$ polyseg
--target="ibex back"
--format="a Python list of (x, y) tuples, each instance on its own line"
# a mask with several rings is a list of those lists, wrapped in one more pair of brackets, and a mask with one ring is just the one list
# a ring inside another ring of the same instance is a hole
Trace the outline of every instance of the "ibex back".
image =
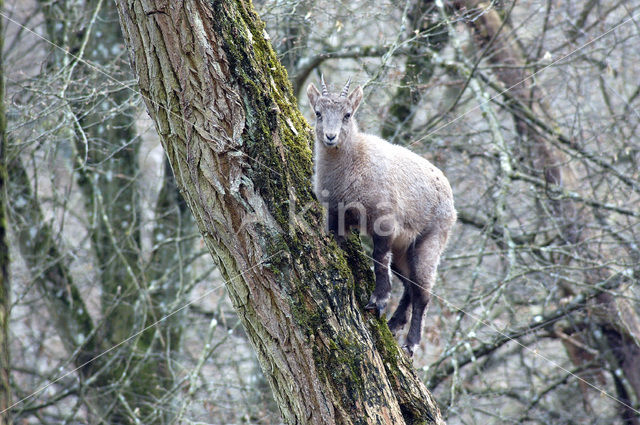
[(435, 281), (437, 265), (446, 244), (450, 230), (456, 220), (452, 191), (448, 181), (441, 171), (427, 160), (403, 147), (391, 144), (381, 138), (359, 132), (354, 116), (364, 94), (360, 86), (349, 94), (349, 81), (339, 95), (329, 93), (322, 78), (322, 93), (311, 83), (306, 91), (316, 118), (316, 140), (314, 152), (314, 189), (318, 198), (326, 206), (329, 231), (342, 238), (349, 228), (356, 226), (373, 238), (373, 255), (376, 286), (366, 307), (380, 315), (388, 303), (391, 287), (391, 270), (403, 282), (404, 290), (398, 306), (388, 324), (394, 335), (411, 319), (404, 349), (411, 356), (421, 339), (423, 315), (429, 302), (431, 289)]

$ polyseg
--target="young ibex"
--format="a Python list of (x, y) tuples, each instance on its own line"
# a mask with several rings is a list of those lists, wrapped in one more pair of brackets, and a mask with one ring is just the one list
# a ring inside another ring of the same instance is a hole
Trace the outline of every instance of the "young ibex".
[(394, 145), (376, 136), (360, 133), (353, 117), (363, 97), (363, 92), (360, 86), (348, 95), (350, 79), (339, 95), (329, 93), (322, 78), (322, 93), (311, 83), (306, 91), (316, 118), (316, 139), (314, 157), (314, 189), (318, 198), (327, 209), (328, 229), (340, 237), (344, 236), (346, 229), (356, 226), (373, 238), (373, 253), (376, 287), (366, 307), (380, 315), (389, 301), (391, 270), (395, 273), (405, 286), (397, 309), (387, 324), (394, 334), (408, 322), (409, 310), (411, 305), (411, 324), (403, 348), (411, 357), (421, 338), (423, 317), (436, 276), (437, 265), (447, 242), (449, 232), (456, 219), (452, 191), (448, 181), (441, 171), (425, 159), (403, 147)]

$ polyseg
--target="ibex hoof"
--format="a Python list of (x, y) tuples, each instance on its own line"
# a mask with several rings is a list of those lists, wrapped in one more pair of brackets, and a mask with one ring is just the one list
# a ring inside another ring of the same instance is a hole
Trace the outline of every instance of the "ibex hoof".
[(397, 337), (398, 332), (404, 327), (404, 324), (401, 324), (396, 321), (392, 318), (388, 323), (388, 325), (389, 329), (394, 337)]
[(403, 345), (402, 348), (408, 356), (410, 358), (412, 358), (416, 347), (415, 345), (409, 346), (411, 345)]
[(375, 311), (376, 314), (378, 318), (381, 317), (383, 311), (386, 306), (386, 303), (382, 303), (378, 301), (371, 299), (365, 307), (366, 310), (370, 310)]

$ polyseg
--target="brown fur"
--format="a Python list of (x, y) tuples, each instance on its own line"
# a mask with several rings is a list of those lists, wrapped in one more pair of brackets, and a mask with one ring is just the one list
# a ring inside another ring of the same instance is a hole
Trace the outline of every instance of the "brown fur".
[(358, 87), (346, 97), (347, 86), (342, 95), (322, 94), (310, 83), (307, 92), (312, 107), (317, 117), (314, 168), (314, 189), (320, 201), (327, 207), (329, 229), (341, 237), (350, 226), (358, 226), (374, 239), (374, 268), (376, 275), (376, 287), (366, 308), (382, 313), (388, 301), (390, 290), (390, 268), (400, 278), (406, 288), (399, 305), (388, 325), (394, 334), (407, 323), (411, 306), (411, 323), (404, 348), (411, 355), (420, 341), (422, 319), (436, 275), (437, 266), (456, 218), (451, 187), (444, 174), (427, 160), (403, 147), (391, 144), (381, 138), (359, 132), (353, 116), (362, 98), (362, 89)]

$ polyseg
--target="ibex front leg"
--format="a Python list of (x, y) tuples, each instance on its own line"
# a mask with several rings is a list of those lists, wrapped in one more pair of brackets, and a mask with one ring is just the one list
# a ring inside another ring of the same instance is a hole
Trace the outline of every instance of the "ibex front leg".
[(390, 282), (390, 265), (391, 261), (390, 238), (373, 235), (373, 250), (374, 270), (376, 279), (376, 283), (374, 291), (368, 303), (365, 308), (369, 310), (375, 310), (379, 317), (387, 304), (390, 296), (391, 287)]

